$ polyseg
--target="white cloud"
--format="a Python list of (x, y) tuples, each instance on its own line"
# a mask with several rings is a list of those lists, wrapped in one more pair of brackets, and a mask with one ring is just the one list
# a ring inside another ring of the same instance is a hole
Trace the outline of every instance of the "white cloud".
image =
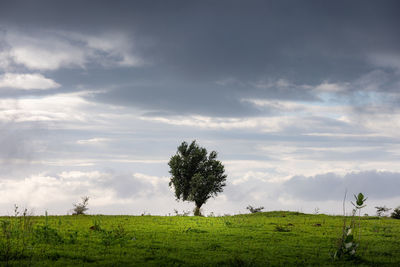
[(133, 53), (132, 41), (126, 36), (121, 33), (106, 33), (98, 35), (86, 35), (74, 32), (52, 31), (44, 31), (32, 33), (14, 31), (10, 31), (3, 37), (9, 48), (7, 51), (3, 51), (0, 55), (0, 68), (4, 69), (9, 66), (11, 62), (22, 65), (30, 69), (37, 70), (55, 70), (61, 68), (73, 68), (71, 67), (85, 68), (90, 63), (97, 63), (107, 67), (120, 66), (139, 66), (143, 64), (143, 60)]
[(264, 117), (254, 118), (223, 118), (194, 115), (195, 116), (178, 116), (160, 117), (162, 116), (155, 117), (143, 116), (139, 118), (146, 121), (158, 122), (172, 125), (192, 127), (207, 129), (221, 129), (225, 130), (236, 129), (240, 129), (261, 128), (265, 132), (277, 132), (281, 130), (287, 123), (287, 118), (283, 117), (270, 117), (262, 118)]
[(134, 173), (132, 176), (143, 181), (145, 181), (152, 184), (153, 186), (157, 186), (163, 184), (168, 184), (170, 178), (166, 177), (161, 177), (148, 175), (141, 173)]
[(318, 116), (337, 117), (342, 116), (350, 111), (350, 106), (340, 105), (328, 105), (324, 102), (309, 102), (289, 101), (273, 100), (263, 99), (245, 98), (241, 100), (244, 103), (249, 103), (259, 108), (266, 108), (274, 111), (280, 113), (291, 114), (296, 116), (303, 115), (314, 116)]
[(251, 180), (259, 180), (263, 182), (269, 182), (275, 181), (271, 179), (271, 181), (270, 180), (270, 174), (266, 172), (248, 171), (241, 177), (233, 180), (232, 183), (234, 185), (242, 184)]
[(323, 92), (336, 93), (345, 91), (348, 89), (349, 85), (348, 83), (330, 83), (325, 81), (325, 82), (322, 83), (318, 85), (314, 88), (317, 91)]
[(65, 213), (72, 207), (72, 203), (79, 201), (80, 197), (86, 195), (90, 197), (90, 208), (100, 207), (104, 205), (123, 204), (128, 202), (131, 206), (135, 199), (157, 194), (158, 197), (167, 195), (172, 199), (173, 197), (168, 188), (168, 177), (163, 177), (151, 176), (140, 173), (136, 173), (129, 175), (123, 175), (110, 172), (88, 171), (64, 171), (57, 174), (52, 174), (41, 173), (29, 176), (21, 180), (0, 179), (0, 206), (11, 203), (22, 203), (34, 208), (44, 208), (55, 205), (56, 212), (60, 214)]
[(70, 180), (78, 180), (82, 178), (83, 177), (92, 180), (97, 180), (101, 177), (105, 175), (98, 171), (90, 171), (86, 172), (80, 171), (64, 171), (59, 174), (59, 177)]
[(162, 123), (171, 125), (191, 127), (206, 129), (219, 129), (226, 130), (239, 129), (256, 131), (264, 133), (273, 133), (291, 131), (295, 130), (300, 134), (307, 133), (312, 130), (315, 132), (333, 132), (337, 133), (349, 131), (350, 127), (346, 115), (352, 110), (346, 106), (324, 106), (321, 101), (320, 105), (305, 103), (299, 103), (287, 101), (275, 101), (251, 99), (244, 99), (243, 102), (251, 103), (261, 109), (265, 107), (268, 111), (273, 110), (273, 115), (268, 116), (232, 118), (233, 117), (213, 117), (196, 115), (178, 116), (143, 116), (139, 118), (143, 120)]
[(110, 141), (110, 139), (108, 138), (90, 138), (92, 139), (87, 139), (79, 140), (78, 139), (77, 144), (87, 145), (85, 144), (92, 144), (94, 145), (99, 144)]
[(61, 67), (75, 67), (73, 66), (83, 67), (86, 62), (85, 54), (84, 51), (77, 47), (53, 38), (40, 38), (36, 39), (17, 36), (19, 37), (13, 37), (17, 40), (11, 42), (11, 46), (12, 46), (10, 54), (15, 63), (23, 65), (30, 69), (41, 70), (55, 70)]
[(44, 90), (48, 89), (57, 88), (61, 85), (50, 79), (45, 77), (39, 73), (27, 74), (10, 73), (6, 73), (0, 76), (0, 88), (11, 88), (24, 90), (39, 89)]
[(90, 119), (90, 114), (86, 114), (83, 110), (84, 107), (92, 106), (90, 102), (86, 101), (83, 97), (88, 92), (79, 92), (81, 93), (59, 94), (42, 97), (41, 98), (31, 97), (21, 98), (17, 100), (15, 99), (0, 99), (0, 121), (26, 122), (33, 121), (80, 121), (82, 122)]

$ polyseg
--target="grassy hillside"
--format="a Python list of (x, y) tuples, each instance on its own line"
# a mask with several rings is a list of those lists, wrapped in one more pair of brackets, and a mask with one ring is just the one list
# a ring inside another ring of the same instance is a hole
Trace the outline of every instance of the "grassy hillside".
[(56, 266), (76, 265), (83, 266), (131, 266), (135, 265), (158, 266), (189, 266), (193, 265), (222, 266), (273, 266), (332, 265), (355, 264), (359, 265), (400, 266), (400, 220), (385, 218), (361, 217), (361, 241), (357, 259), (349, 262), (337, 261), (333, 262), (329, 254), (334, 251), (336, 242), (342, 230), (343, 218), (339, 216), (309, 215), (293, 212), (268, 212), (253, 214), (221, 217), (145, 216), (70, 216), (0, 217), (0, 265), (20, 266), (25, 265), (43, 266), (41, 265)]

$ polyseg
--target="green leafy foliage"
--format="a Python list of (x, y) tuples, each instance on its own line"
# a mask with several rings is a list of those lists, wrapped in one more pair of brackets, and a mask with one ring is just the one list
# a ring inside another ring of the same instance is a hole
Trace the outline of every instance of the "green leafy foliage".
[(365, 207), (364, 203), (366, 202), (367, 198), (366, 199), (362, 193), (357, 194), (359, 195), (354, 195), (355, 201), (355, 203), (351, 202), (354, 207), (358, 210), (360, 210)]
[(396, 208), (395, 208), (392, 213), (391, 216), (391, 218), (398, 219), (400, 219), (400, 206)]
[(206, 149), (197, 145), (195, 140), (189, 145), (188, 143), (184, 142), (178, 147), (177, 152), (174, 156), (172, 156), (168, 164), (170, 168), (171, 179), (169, 185), (175, 189), (175, 197), (184, 201), (194, 201), (196, 206), (194, 213), (196, 215), (200, 215), (200, 207), (211, 197), (213, 197), (222, 192), (225, 185), (226, 177), (223, 164), (217, 160), (217, 152), (213, 151), (208, 154)]
[(101, 222), (102, 221), (96, 218), (93, 220), (93, 224), (90, 228), (91, 230), (96, 231), (102, 231)]
[(338, 249), (335, 251), (334, 256), (333, 254), (334, 259), (339, 259), (345, 257), (348, 259), (352, 259), (355, 256), (357, 248), (358, 248), (359, 244), (354, 241), (354, 236), (352, 228), (348, 226), (346, 226), (342, 237), (339, 243)]

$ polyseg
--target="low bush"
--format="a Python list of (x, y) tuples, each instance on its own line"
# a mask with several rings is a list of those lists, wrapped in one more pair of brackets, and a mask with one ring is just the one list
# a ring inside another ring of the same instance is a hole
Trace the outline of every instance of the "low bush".
[(255, 208), (257, 207), (251, 207), (253, 206), (249, 205), (245, 208), (248, 210), (252, 213), (256, 213), (260, 212), (265, 208), (263, 207), (259, 207)]
[(391, 218), (398, 219), (400, 219), (400, 206), (396, 208), (395, 208), (391, 214)]

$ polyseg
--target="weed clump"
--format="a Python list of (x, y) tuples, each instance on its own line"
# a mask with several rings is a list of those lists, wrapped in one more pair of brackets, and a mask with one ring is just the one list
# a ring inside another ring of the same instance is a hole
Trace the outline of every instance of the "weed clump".
[(21, 214), (17, 205), (14, 205), (14, 219), (10, 217), (0, 221), (0, 263), (3, 261), (8, 266), (9, 261), (14, 260), (23, 259), (27, 259), (32, 256), (28, 248), (32, 248), (33, 246), (31, 238), (33, 230), (32, 213), (29, 213), (26, 207)]
[(45, 223), (46, 224), (37, 226), (34, 230), (34, 235), (33, 235), (36, 242), (40, 243), (51, 244), (59, 244), (63, 243), (63, 239), (58, 232), (57, 229), (50, 227), (48, 220), (48, 214), (46, 210), (45, 215)]
[(95, 231), (101, 231), (103, 230), (101, 226), (101, 221), (98, 219), (94, 219), (93, 221), (93, 225), (88, 229)]

